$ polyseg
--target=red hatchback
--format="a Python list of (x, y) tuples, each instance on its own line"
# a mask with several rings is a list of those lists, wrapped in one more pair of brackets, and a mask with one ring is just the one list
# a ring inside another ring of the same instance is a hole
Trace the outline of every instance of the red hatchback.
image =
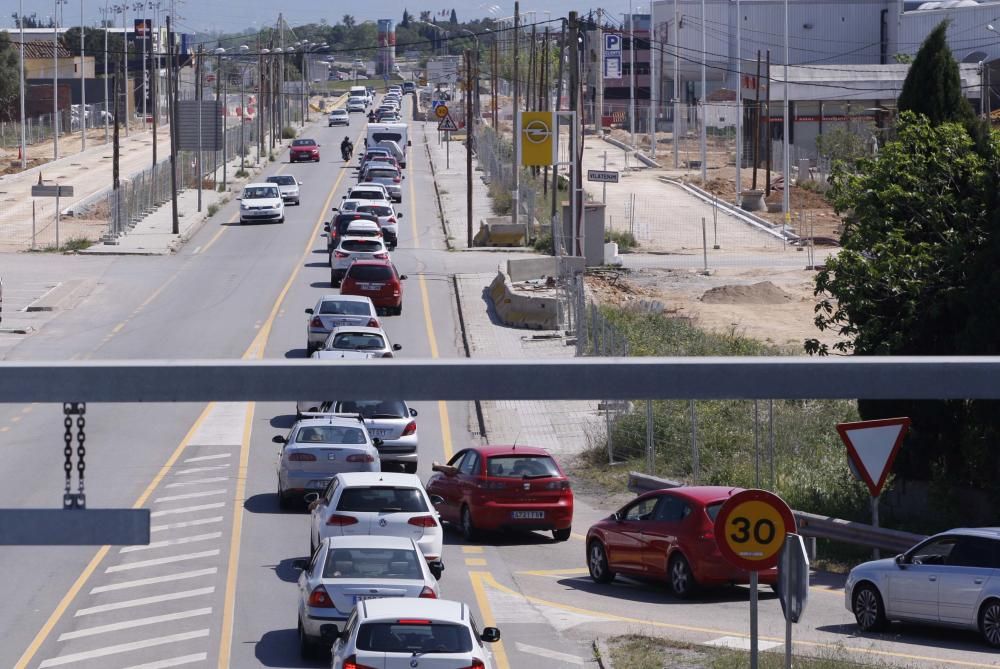
[(437, 507), (442, 520), (460, 526), (467, 541), (474, 540), (480, 530), (551, 530), (556, 541), (565, 541), (570, 537), (573, 513), (573, 494), (569, 481), (545, 448), (519, 446), (487, 446), (467, 449), (459, 452), (445, 465), (435, 464), (432, 468), (436, 473), (429, 478), (426, 488), (429, 494), (439, 495), (444, 501)]
[[(588, 532), (586, 541), (587, 563), (592, 579), (599, 583), (609, 583), (619, 574), (667, 581), (676, 597), (688, 598), (700, 585), (749, 584), (749, 572), (733, 567), (719, 552), (714, 534), (714, 521), (723, 503), (741, 488), (710, 486), (694, 486), (652, 491), (642, 495), (609, 517), (593, 525)], [(777, 569), (759, 572), (759, 582), (774, 585), (777, 580)]]
[(369, 297), (377, 309), (383, 309), (390, 314), (400, 315), (402, 310), (402, 282), (408, 277), (398, 273), (394, 265), (388, 260), (358, 260), (351, 264), (342, 280), (340, 292), (343, 295), (356, 295)]
[(319, 146), (314, 139), (296, 139), (292, 141), (289, 154), (290, 162), (307, 161), (314, 161), (318, 162), (320, 158)]

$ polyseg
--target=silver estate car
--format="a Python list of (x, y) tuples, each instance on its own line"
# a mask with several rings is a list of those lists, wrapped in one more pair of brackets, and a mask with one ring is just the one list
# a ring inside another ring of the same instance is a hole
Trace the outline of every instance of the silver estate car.
[(904, 553), (893, 558), (866, 562), (851, 570), (845, 586), (845, 602), (847, 609), (853, 613), (860, 628), (865, 631), (877, 631), (893, 620), (977, 630), (989, 645), (1000, 648), (1000, 528), (961, 528), (932, 536)]
[(302, 569), (299, 579), (298, 632), (301, 655), (307, 659), (319, 654), (320, 649), (328, 651), (334, 640), (343, 629), (348, 617), (358, 602), (390, 597), (435, 598), (439, 596), (438, 580), (444, 568), (441, 562), (427, 562), (413, 539), (408, 537), (355, 535), (331, 537), (323, 540), (310, 560), (303, 560), (295, 565)]
[(310, 354), (323, 346), (332, 329), (343, 326), (355, 326), (380, 327), (378, 315), (370, 298), (363, 296), (328, 294), (320, 298), (314, 307), (304, 310), (309, 316), (307, 323), (307, 349)]
[(336, 474), (346, 472), (380, 472), (380, 457), (376, 446), (366, 429), (363, 420), (357, 416), (324, 415), (297, 421), (286, 436), (276, 435), (273, 442), (281, 444), (277, 469), (277, 494), (281, 508), (288, 508), (293, 496), (301, 497), (311, 491), (322, 491)]
[(418, 438), (416, 417), (417, 411), (409, 407), (402, 400), (354, 400), (326, 402), (319, 408), (321, 412), (358, 414), (363, 417), (370, 436), (381, 439), (383, 443), (378, 446), (384, 470), (389, 465), (396, 465), (405, 473), (416, 473), (418, 462)]

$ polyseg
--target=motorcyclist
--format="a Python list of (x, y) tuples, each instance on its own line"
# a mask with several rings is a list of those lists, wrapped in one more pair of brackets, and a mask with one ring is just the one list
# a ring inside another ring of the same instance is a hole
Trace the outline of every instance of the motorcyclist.
[(350, 158), (353, 153), (353, 145), (350, 140), (346, 135), (340, 146), (342, 154), (343, 159), (346, 160)]

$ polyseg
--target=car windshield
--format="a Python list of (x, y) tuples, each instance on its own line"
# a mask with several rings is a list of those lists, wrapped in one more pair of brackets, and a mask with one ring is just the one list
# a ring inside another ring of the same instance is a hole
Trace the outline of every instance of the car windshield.
[(340, 208), (343, 212), (353, 211), (357, 209), (359, 205), (359, 203), (355, 201), (345, 201)]
[(329, 300), (321, 302), (319, 313), (326, 315), (371, 315), (371, 309), (368, 302), (341, 300)]
[(333, 116), (345, 116), (347, 115), (345, 110), (341, 109), (337, 109), (337, 110), (332, 111), (330, 115)]
[(548, 477), (560, 477), (561, 475), (553, 459), (545, 455), (503, 455), (499, 456), (488, 457), (487, 462), (488, 476), (495, 477), (539, 478)]
[(417, 488), (383, 486), (375, 487), (350, 487), (343, 489), (337, 505), (337, 511), (358, 512), (405, 512), (409, 513), (424, 512), (428, 510), (423, 494)]
[(315, 146), (316, 144), (315, 140), (309, 139), (297, 139), (292, 141), (292, 146)]
[(356, 401), (343, 401), (337, 402), (334, 409), (334, 413), (357, 413), (368, 419), (381, 418), (409, 418), (409, 413), (405, 404), (401, 401), (374, 400), (368, 401), (354, 400)]
[(327, 347), (327, 350), (380, 350), (385, 348), (385, 342), (382, 336), (376, 333), (358, 332), (345, 332), (336, 334)]
[(359, 252), (374, 253), (382, 250), (382, 245), (380, 241), (359, 240), (355, 240), (344, 240), (341, 245), (341, 249), (352, 252)]
[(374, 132), (373, 138), (375, 141), (377, 143), (385, 141), (394, 141), (398, 143), (402, 138), (400, 133), (387, 131), (383, 131), (381, 132)]
[(362, 429), (355, 427), (328, 425), (308, 426), (300, 428), (294, 438), (294, 443), (343, 444), (365, 444), (367, 440)]
[(328, 551), (323, 570), (323, 578), (334, 579), (350, 579), (355, 578), (424, 580), (424, 574), (418, 562), (422, 557), (411, 549), (343, 548), (339, 548)]
[(278, 198), (278, 189), (273, 186), (267, 187), (262, 186), (258, 187), (248, 187), (244, 190), (243, 199), (255, 199)]
[(382, 282), (392, 280), (392, 272), (390, 268), (383, 265), (378, 265), (374, 264), (368, 265), (360, 265), (356, 263), (348, 269), (347, 278), (358, 281), (365, 282)]
[(278, 176), (273, 176), (268, 178), (267, 181), (273, 183), (280, 185), (295, 185), (296, 181), (295, 177), (288, 175), (282, 175)]
[(366, 205), (358, 207), (358, 211), (369, 213), (379, 216), (392, 216), (392, 210), (390, 206), (374, 205)]
[(388, 653), (404, 653), (409, 655), (443, 653), (469, 653), (472, 649), (472, 638), (467, 627), (455, 624), (413, 620), (415, 621), (366, 623), (359, 627), (356, 645), (358, 650)]

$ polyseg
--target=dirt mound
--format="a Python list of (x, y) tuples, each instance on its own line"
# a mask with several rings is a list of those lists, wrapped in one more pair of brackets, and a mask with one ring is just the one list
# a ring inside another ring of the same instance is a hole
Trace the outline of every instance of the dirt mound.
[(726, 285), (712, 288), (704, 293), (701, 298), (701, 302), (715, 304), (783, 304), (794, 300), (794, 296), (786, 292), (769, 281), (746, 285)]

